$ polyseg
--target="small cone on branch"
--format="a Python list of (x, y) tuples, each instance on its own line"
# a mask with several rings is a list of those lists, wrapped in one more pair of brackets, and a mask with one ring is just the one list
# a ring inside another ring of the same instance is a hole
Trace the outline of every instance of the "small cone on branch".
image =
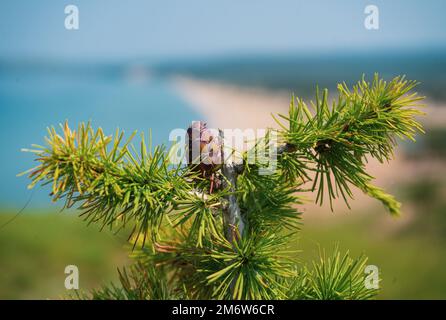
[(211, 182), (211, 188), (210, 192), (211, 194), (214, 187), (219, 185), (219, 181), (215, 178), (215, 172), (219, 169), (222, 159), (222, 146), (223, 148), (222, 140), (218, 133), (218, 131), (207, 128), (207, 124), (202, 121), (194, 121), (187, 131), (186, 143), (186, 153), (188, 165), (192, 170), (202, 172), (203, 177), (210, 178)]

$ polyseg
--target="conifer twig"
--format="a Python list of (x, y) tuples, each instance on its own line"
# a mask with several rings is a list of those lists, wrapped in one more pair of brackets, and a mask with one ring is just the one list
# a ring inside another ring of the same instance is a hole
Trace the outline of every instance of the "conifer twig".
[[(399, 215), (400, 203), (382, 189), (372, 184), (373, 178), (366, 170), (367, 159), (374, 158), (382, 162), (392, 158), (397, 138), (414, 140), (415, 135), (424, 130), (414, 117), (423, 114), (416, 106), (422, 98), (411, 90), (418, 84), (398, 76), (388, 83), (375, 75), (373, 82), (362, 80), (350, 90), (344, 83), (338, 87), (339, 98), (329, 105), (327, 89), (308, 105), (301, 99), (292, 98), (288, 115), (278, 115), (280, 128), (276, 131), (279, 143), (277, 148), (270, 148), (271, 135), (258, 140), (252, 149), (244, 153), (242, 163), (231, 161), (230, 151), (225, 155), (223, 130), (219, 130), (220, 145), (200, 121), (197, 126), (199, 130), (200, 162), (198, 166), (171, 166), (169, 154), (176, 149), (167, 150), (164, 145), (148, 149), (142, 134), (139, 152), (130, 143), (134, 134), (122, 145), (123, 133), (118, 130), (114, 136), (105, 136), (101, 129), (94, 130), (90, 124), (80, 124), (76, 132), (65, 123), (61, 133), (50, 127), (45, 147), (34, 145), (33, 151), (38, 165), (28, 171), (32, 187), (39, 183), (51, 186), (53, 200), (65, 199), (66, 207), (78, 206), (87, 221), (118, 230), (130, 224), (136, 249), (132, 257), (136, 258), (136, 266), (120, 272), (121, 287), (110, 286), (94, 292), (92, 297), (99, 299), (169, 299), (180, 298), (205, 299), (371, 299), (378, 291), (364, 287), (364, 258), (351, 259), (348, 253), (342, 255), (337, 250), (330, 256), (322, 255), (312, 268), (296, 268), (296, 263), (290, 257), (289, 241), (301, 224), (296, 205), (303, 203), (295, 193), (305, 191), (301, 186), (303, 182), (313, 181), (310, 191), (315, 191), (317, 203), (342, 197), (346, 202), (353, 196), (351, 186), (382, 202), (392, 215)], [(274, 151), (277, 167), (266, 174), (261, 170), (270, 159), (263, 155)], [(202, 152), (212, 160), (211, 166), (201, 159)], [(152, 245), (152, 251), (143, 246), (147, 239)], [(256, 161), (248, 161), (253, 152)]]

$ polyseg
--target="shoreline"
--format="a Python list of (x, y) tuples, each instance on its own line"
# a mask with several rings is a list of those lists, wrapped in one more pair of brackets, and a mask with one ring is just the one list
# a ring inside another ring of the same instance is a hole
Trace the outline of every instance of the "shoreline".
[[(283, 92), (273, 92), (256, 88), (243, 88), (222, 83), (183, 77), (177, 77), (172, 80), (174, 90), (198, 112), (211, 127), (216, 128), (260, 129), (269, 127), (274, 128), (279, 127), (270, 114), (287, 114), (290, 100), (290, 94)], [(382, 164), (373, 159), (367, 164), (367, 168), (371, 175), (377, 178), (374, 181), (377, 186), (385, 188), (391, 193), (395, 193), (401, 184), (416, 179), (420, 176), (434, 174), (445, 167), (444, 162), (434, 163), (415, 163), (409, 160), (400, 152), (396, 150), (394, 159), (388, 163)], [(350, 203), (351, 209), (350, 211), (341, 198), (334, 202), (334, 212), (343, 213), (342, 216), (351, 216), (350, 212), (355, 210), (355, 215), (362, 212), (379, 211), (385, 211), (381, 204), (376, 200), (364, 195), (362, 191), (356, 188), (352, 188), (354, 198)], [(440, 107), (440, 104), (427, 101), (423, 110), (428, 115), (419, 121), (427, 128), (446, 126), (446, 106)], [(311, 212), (311, 217), (322, 216), (326, 219), (332, 216), (338, 218), (339, 214), (333, 215), (328, 203), (320, 206), (311, 201), (301, 206), (304, 212)], [(398, 225), (410, 219), (412, 209), (408, 206), (404, 206), (407, 210), (403, 210), (405, 219), (399, 219)], [(314, 195), (304, 194), (307, 198)]]
[[(242, 87), (221, 82), (200, 79), (182, 76), (175, 76), (171, 81), (173, 88), (185, 101), (189, 102), (193, 109), (204, 116), (206, 121), (208, 121), (210, 126), (222, 128), (237, 128), (241, 129), (252, 128), (264, 128), (269, 127), (278, 128), (271, 114), (287, 114), (292, 92), (288, 92), (283, 90), (273, 91), (262, 88), (248, 87)], [(427, 128), (446, 127), (446, 101), (442, 102), (429, 100), (425, 100), (421, 105), (421, 110), (427, 115), (417, 119)], [(252, 117), (255, 112), (256, 117)]]

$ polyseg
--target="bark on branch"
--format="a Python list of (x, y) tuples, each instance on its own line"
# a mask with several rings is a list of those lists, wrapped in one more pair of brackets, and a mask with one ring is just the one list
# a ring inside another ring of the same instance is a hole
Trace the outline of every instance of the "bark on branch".
[(223, 178), (222, 185), (224, 189), (229, 188), (230, 194), (225, 197), (227, 201), (223, 207), (223, 216), (225, 228), (225, 235), (228, 241), (232, 242), (237, 239), (238, 236), (243, 236), (245, 225), (235, 193), (237, 188), (237, 179), (238, 173), (237, 166), (232, 163), (226, 163), (224, 152), (224, 135), (222, 129), (219, 132), (222, 142), (222, 150), (221, 154), (222, 158), (222, 166), (221, 171)]
[[(218, 131), (222, 141), (221, 150), (222, 163), (221, 172), (223, 176), (222, 186), (224, 189), (229, 188), (230, 194), (224, 198), (226, 198), (226, 202), (223, 207), (223, 214), (226, 238), (232, 243), (239, 236), (243, 236), (245, 224), (235, 193), (237, 188), (237, 177), (243, 170), (245, 164), (237, 164), (226, 160), (224, 152), (224, 134), (222, 129)], [(285, 144), (277, 147), (277, 154), (279, 155), (288, 152), (293, 152), (296, 150), (294, 146), (290, 144)]]

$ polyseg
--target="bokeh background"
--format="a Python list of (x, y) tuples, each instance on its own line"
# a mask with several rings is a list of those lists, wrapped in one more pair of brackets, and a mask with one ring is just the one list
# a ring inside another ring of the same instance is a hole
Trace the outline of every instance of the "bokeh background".
[[(154, 143), (166, 142), (171, 129), (187, 127), (192, 120), (205, 119), (212, 125), (230, 127), (263, 127), (273, 123), (268, 114), (286, 111), (291, 92), (310, 100), (316, 85), (335, 90), (337, 81), (352, 84), (364, 75), (370, 79), (375, 72), (388, 79), (399, 74), (420, 81), (419, 92), (426, 96), (424, 122), (426, 134), (418, 138), (417, 144), (402, 142), (393, 162), (381, 166), (371, 162), (370, 169), (379, 182), (403, 202), (404, 215), (398, 219), (390, 218), (381, 205), (358, 194), (351, 211), (343, 204), (336, 206), (335, 212), (309, 204), (304, 206), (304, 227), (295, 247), (303, 250), (297, 256), (303, 263), (317, 256), (319, 247), (331, 248), (336, 244), (355, 255), (366, 253), (370, 263), (378, 266), (382, 280), (380, 299), (446, 298), (446, 120), (446, 3), (442, 0), (419, 1), (409, 0), (224, 1), (62, 0), (4, 0), (0, 6), (0, 299), (60, 298), (69, 293), (64, 288), (64, 266), (74, 264), (79, 267), (81, 289), (88, 289), (116, 279), (116, 268), (127, 264), (126, 234), (115, 235), (86, 224), (76, 217), (76, 212), (59, 212), (63, 203), (52, 203), (45, 188), (27, 189), (28, 179), (15, 175), (33, 166), (32, 155), (20, 151), (33, 143), (42, 144), (47, 127), (68, 120), (72, 126), (87, 120), (111, 133), (117, 126), (127, 132), (152, 130)], [(364, 27), (365, 7), (371, 3), (379, 8), (379, 30), (368, 30)], [(71, 31), (65, 28), (65, 7), (71, 4), (78, 6), (80, 29)]]

